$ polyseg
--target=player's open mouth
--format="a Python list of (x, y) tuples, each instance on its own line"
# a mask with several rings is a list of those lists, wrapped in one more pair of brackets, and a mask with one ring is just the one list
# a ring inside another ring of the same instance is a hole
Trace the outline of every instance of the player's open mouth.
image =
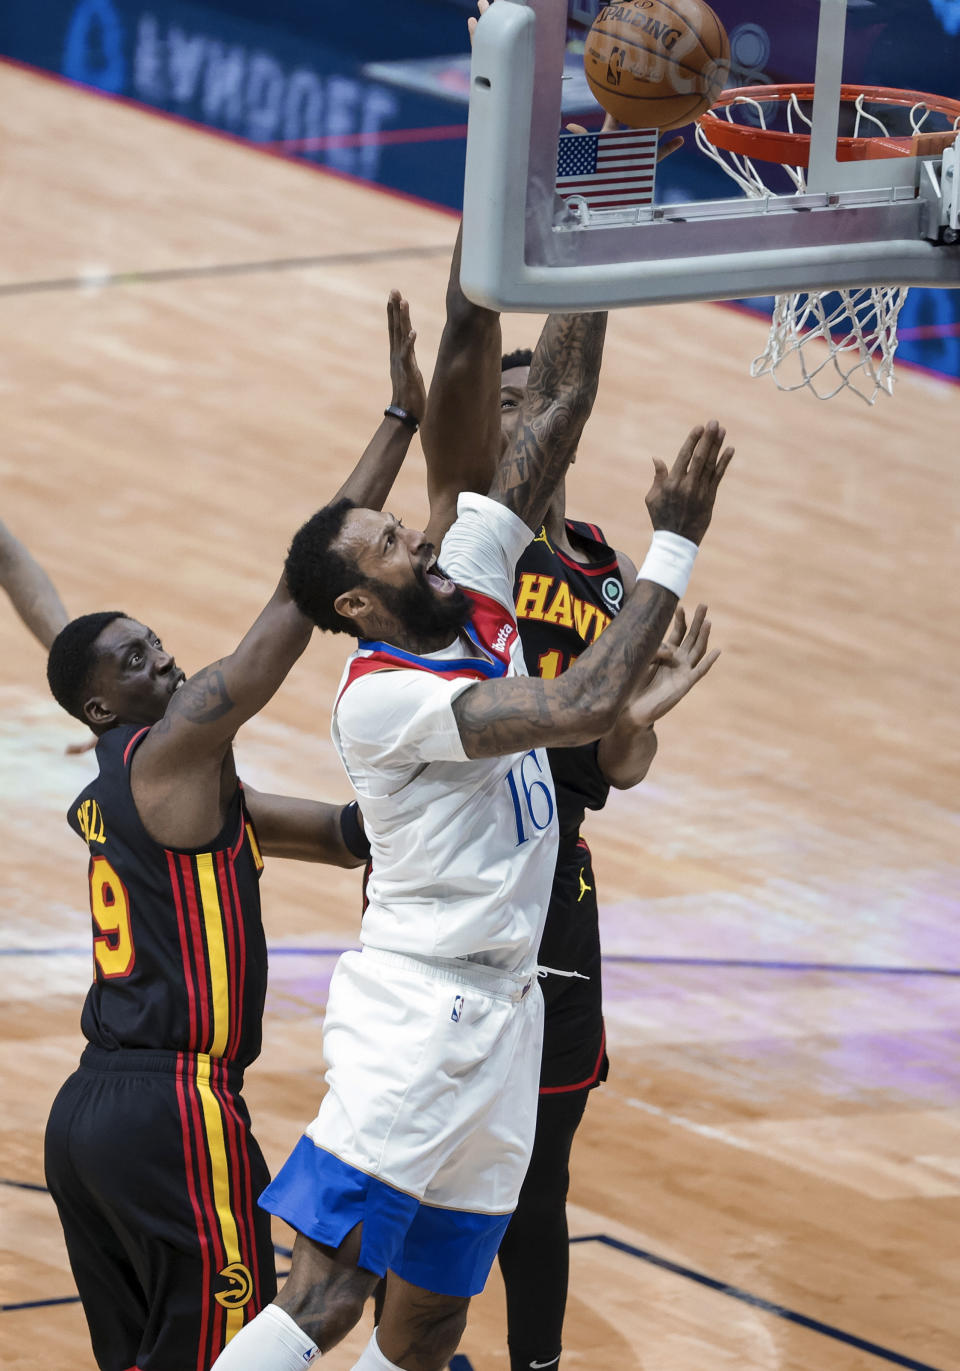
[(448, 595), (453, 593), (456, 588), (455, 583), (444, 575), (435, 561), (424, 572), (425, 579), (430, 587), (439, 594)]
[(174, 685), (171, 694), (179, 690), (184, 684), (186, 677), (184, 671), (179, 671)]

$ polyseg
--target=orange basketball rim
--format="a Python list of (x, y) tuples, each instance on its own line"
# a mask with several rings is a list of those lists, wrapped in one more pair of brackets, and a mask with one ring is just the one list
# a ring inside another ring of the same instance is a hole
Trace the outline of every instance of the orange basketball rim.
[[(716, 148), (739, 156), (801, 168), (809, 166), (810, 132), (775, 130), (734, 122), (733, 112), (737, 105), (780, 103), (813, 103), (815, 88), (813, 84), (737, 87), (726, 90), (698, 122), (702, 134)], [(917, 131), (905, 136), (892, 136), (886, 133), (870, 136), (838, 137), (836, 157), (840, 163), (907, 156), (936, 156), (956, 139), (960, 125), (960, 101), (927, 93), (875, 86), (842, 85), (840, 101), (860, 107), (865, 103), (924, 111), (928, 114), (940, 114), (954, 122), (950, 130), (931, 132)]]

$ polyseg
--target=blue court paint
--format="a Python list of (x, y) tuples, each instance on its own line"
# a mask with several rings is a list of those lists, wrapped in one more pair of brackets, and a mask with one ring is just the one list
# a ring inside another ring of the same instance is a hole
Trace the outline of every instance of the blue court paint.
[(455, 1355), (451, 1360), (449, 1364), (449, 1371), (473, 1371), (472, 1363), (465, 1355)]
[(5, 1304), (0, 1304), (0, 1313), (13, 1312), (28, 1309), (32, 1309), (51, 1306), (79, 1303), (79, 1296), (71, 1296)]
[(595, 1234), (570, 1238), (571, 1245), (596, 1242), (648, 1263), (661, 1269), (695, 1282), (717, 1292), (832, 1339), (853, 1347), (886, 1361), (913, 1371), (940, 1371), (931, 1365), (903, 1355), (750, 1293), (645, 1250), (604, 1234)]

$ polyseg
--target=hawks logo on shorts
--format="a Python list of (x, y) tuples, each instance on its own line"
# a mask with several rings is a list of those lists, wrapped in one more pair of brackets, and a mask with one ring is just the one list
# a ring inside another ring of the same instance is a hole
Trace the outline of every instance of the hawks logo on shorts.
[(253, 1280), (250, 1270), (240, 1262), (233, 1262), (217, 1273), (220, 1280), (226, 1282), (226, 1287), (214, 1291), (214, 1297), (218, 1304), (226, 1308), (242, 1307), (248, 1303), (253, 1292)]

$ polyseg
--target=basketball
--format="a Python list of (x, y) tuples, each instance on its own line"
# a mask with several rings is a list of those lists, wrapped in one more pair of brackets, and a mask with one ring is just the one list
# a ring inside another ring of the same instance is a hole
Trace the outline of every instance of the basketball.
[(631, 127), (668, 130), (690, 123), (710, 107), (721, 94), (729, 72), (730, 50), (727, 33), (710, 6), (701, 0), (626, 0), (606, 6), (594, 21), (585, 43), (584, 62), (587, 80), (600, 105), (617, 120)]

